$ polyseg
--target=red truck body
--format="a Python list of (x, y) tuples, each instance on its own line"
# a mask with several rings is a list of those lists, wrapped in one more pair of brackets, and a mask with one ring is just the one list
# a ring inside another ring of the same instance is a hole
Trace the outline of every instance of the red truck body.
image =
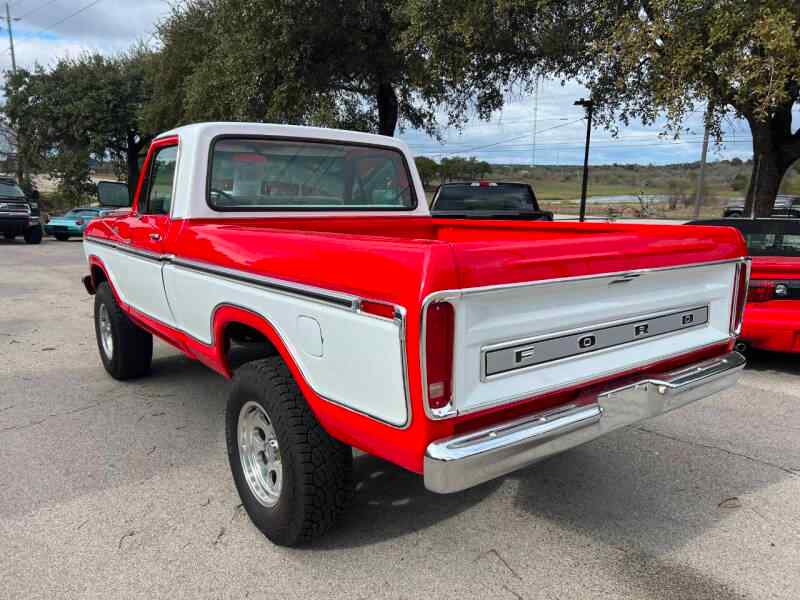
[[(732, 384), (743, 364), (732, 351), (746, 287), (746, 252), (741, 235), (733, 229), (647, 225), (449, 220), (430, 218), (423, 200), (405, 211), (261, 213), (215, 211), (210, 199), (229, 201), (240, 182), (226, 183), (227, 191), (212, 188), (208, 153), (222, 133), (249, 139), (308, 139), (312, 133), (326, 143), (378, 144), (408, 153), (402, 143), (372, 136), (282, 126), (198, 125), (156, 139), (143, 168), (152, 181), (141, 184), (132, 208), (92, 222), (84, 232), (91, 275), (86, 287), (111, 286), (117, 306), (133, 323), (229, 378), (234, 374), (227, 354), (235, 331), (256, 333), (282, 358), (317, 421), (332, 438), (423, 475), (433, 491), (457, 491), (622, 426), (677, 407)], [(174, 150), (171, 208), (152, 215), (143, 199), (155, 186), (154, 156), (164, 149)], [(277, 159), (242, 156), (248, 145), (243, 142), (231, 152), (243, 174)], [(424, 197), (410, 157), (403, 157), (411, 178), (411, 196)], [(359, 364), (337, 362), (336, 350), (358, 358)], [(102, 306), (98, 323), (98, 344), (104, 353)], [(273, 183), (259, 187), (263, 190), (290, 187)], [(382, 188), (370, 193), (379, 200), (387, 194)]]

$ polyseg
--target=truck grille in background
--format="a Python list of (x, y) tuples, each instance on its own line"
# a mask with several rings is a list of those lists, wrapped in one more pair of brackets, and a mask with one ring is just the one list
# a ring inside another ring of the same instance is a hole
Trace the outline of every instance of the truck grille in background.
[(0, 202), (0, 215), (26, 216), (30, 214), (30, 209), (27, 205), (23, 204), (10, 203)]

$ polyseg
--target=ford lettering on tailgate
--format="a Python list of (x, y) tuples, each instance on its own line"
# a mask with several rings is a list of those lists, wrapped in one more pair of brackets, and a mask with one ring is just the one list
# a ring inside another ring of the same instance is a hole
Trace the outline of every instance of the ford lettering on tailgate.
[(545, 338), (510, 342), (489, 347), (483, 349), (483, 377), (489, 377), (520, 369), (626, 344), (653, 337), (707, 324), (709, 313), (708, 305), (649, 317), (642, 317), (621, 323)]

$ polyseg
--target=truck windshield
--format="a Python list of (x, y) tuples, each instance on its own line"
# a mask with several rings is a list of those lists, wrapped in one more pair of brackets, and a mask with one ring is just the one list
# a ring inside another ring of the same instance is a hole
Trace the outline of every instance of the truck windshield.
[(0, 197), (11, 198), (16, 198), (23, 199), (25, 196), (21, 189), (16, 185), (0, 182)]
[(208, 205), (217, 210), (409, 210), (416, 208), (416, 200), (405, 160), (400, 152), (389, 148), (332, 143), (262, 139), (220, 138), (213, 144), (208, 186)]
[(507, 183), (483, 183), (444, 184), (440, 187), (437, 197), (432, 209), (436, 211), (500, 211), (504, 210), (521, 211), (531, 211), (538, 210), (534, 197), (529, 186), (525, 184)]

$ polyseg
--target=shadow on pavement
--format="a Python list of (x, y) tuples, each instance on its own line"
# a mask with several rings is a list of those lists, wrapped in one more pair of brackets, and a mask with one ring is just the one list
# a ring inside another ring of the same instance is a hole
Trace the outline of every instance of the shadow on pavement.
[(747, 365), (746, 369), (757, 371), (777, 371), (792, 375), (800, 375), (800, 354), (772, 352), (752, 349), (746, 352)]

